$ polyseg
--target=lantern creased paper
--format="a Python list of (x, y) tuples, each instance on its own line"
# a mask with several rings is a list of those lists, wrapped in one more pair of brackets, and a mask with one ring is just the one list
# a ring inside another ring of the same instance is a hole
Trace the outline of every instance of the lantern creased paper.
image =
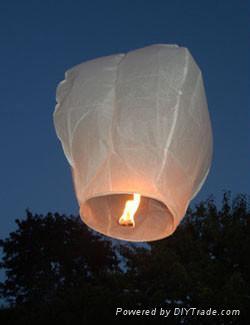
[[(112, 55), (85, 62), (74, 67), (66, 72), (65, 79), (57, 87), (57, 103), (54, 115), (54, 121), (57, 134), (61, 141), (66, 156), (71, 166), (75, 189), (80, 209), (81, 218), (88, 226), (108, 236), (131, 241), (150, 241), (166, 237), (173, 233), (183, 217), (190, 201), (199, 191), (207, 176), (210, 167), (212, 154), (212, 132), (201, 72), (187, 49), (176, 45), (156, 44), (122, 54)], [(130, 199), (133, 193), (141, 193), (141, 202), (135, 216), (136, 224), (134, 228), (120, 226), (118, 222), (126, 201)]]

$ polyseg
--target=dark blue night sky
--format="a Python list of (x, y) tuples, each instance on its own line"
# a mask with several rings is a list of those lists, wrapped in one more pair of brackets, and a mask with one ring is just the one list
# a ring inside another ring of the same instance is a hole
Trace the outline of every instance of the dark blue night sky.
[(188, 47), (203, 72), (214, 135), (214, 155), (212, 168), (206, 183), (194, 201), (201, 200), (212, 194), (220, 200), (223, 189), (231, 190), (233, 194), (240, 192), (249, 193), (250, 141), (249, 137), (250, 127), (249, 101), (250, 13), (248, 1), (189, 1), (168, 0), (92, 1), (15, 1), (7, 0), (0, 3), (0, 102), (0, 143), (1, 149), (0, 188), (0, 238), (5, 237), (14, 227), (14, 219), (24, 216), (26, 207), (34, 212), (43, 213), (54, 211), (77, 214), (78, 209), (72, 185), (70, 169), (54, 131), (52, 116), (55, 104), (55, 90), (59, 81), (63, 79), (65, 70), (83, 61), (101, 56), (127, 51), (156, 43), (169, 43)]

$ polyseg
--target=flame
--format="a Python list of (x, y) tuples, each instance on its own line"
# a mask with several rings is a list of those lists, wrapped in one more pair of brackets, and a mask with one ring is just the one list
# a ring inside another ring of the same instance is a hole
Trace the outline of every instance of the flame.
[(119, 224), (125, 226), (135, 227), (135, 225), (134, 216), (137, 210), (140, 203), (141, 197), (141, 195), (137, 193), (134, 193), (133, 196), (133, 200), (130, 200), (126, 201), (125, 207), (123, 212), (122, 215), (119, 220)]

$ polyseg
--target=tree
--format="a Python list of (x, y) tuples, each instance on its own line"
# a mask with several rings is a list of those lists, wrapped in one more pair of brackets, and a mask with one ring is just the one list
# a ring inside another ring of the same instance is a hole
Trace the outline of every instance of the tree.
[(16, 220), (18, 229), (10, 234), (9, 238), (1, 241), (0, 245), (3, 249), (3, 260), (0, 266), (5, 269), (7, 278), (1, 286), (1, 292), (3, 297), (8, 299), (11, 304), (17, 305), (25, 303), (30, 303), (34, 304), (49, 301), (64, 289), (71, 290), (76, 287), (82, 286), (89, 282), (94, 281), (97, 276), (101, 277), (105, 272), (113, 272), (117, 267), (117, 263), (116, 256), (113, 254), (110, 241), (104, 241), (102, 237), (94, 233), (81, 222), (78, 217), (67, 217), (63, 215), (49, 213), (44, 217), (40, 215), (33, 215), (29, 210), (25, 220)]

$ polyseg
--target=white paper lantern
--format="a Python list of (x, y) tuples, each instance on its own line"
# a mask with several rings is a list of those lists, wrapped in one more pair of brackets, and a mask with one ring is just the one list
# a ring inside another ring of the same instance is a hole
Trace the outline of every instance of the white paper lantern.
[[(65, 79), (59, 85), (57, 91), (57, 103), (54, 115), (54, 121), (57, 134), (61, 141), (66, 156), (72, 168), (74, 183), (82, 220), (90, 227), (108, 236), (131, 241), (150, 241), (166, 237), (173, 233), (183, 217), (190, 201), (199, 191), (207, 176), (210, 167), (212, 152), (212, 134), (201, 72), (187, 49), (173, 45), (158, 44), (150, 46), (123, 54), (112, 55), (85, 62), (74, 67), (66, 72)], [(135, 225), (124, 227), (119, 222), (127, 200), (132, 199), (134, 193), (140, 194), (141, 200), (135, 214)]]

